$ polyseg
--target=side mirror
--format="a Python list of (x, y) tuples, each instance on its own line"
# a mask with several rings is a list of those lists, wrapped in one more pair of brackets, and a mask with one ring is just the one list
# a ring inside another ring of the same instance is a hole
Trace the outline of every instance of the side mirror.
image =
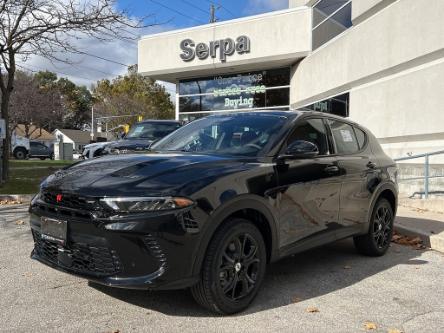
[(319, 155), (319, 150), (316, 144), (308, 141), (302, 140), (297, 140), (289, 144), (284, 155), (279, 156), (279, 159), (305, 159), (312, 158)]

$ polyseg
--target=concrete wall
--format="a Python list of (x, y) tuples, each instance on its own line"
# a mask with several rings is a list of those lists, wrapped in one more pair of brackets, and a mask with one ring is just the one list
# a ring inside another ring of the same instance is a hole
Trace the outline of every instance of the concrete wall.
[[(444, 25), (441, 17), (444, 12), (444, 0), (401, 0), (392, 3), (373, 15), (316, 50), (293, 68), (291, 96), (292, 107), (300, 107), (350, 90), (350, 116), (372, 130), (378, 138), (383, 138), (428, 133), (437, 133), (444, 132), (444, 115), (442, 101), (444, 90)], [(355, 13), (369, 7), (371, 2), (354, 9)], [(360, 1), (354, 0), (353, 7)]]
[(353, 0), (352, 5), (352, 20), (354, 25), (358, 24), (364, 20), (378, 12), (380, 10), (397, 0)]
[(425, 66), (420, 66), (412, 70), (365, 85), (351, 90), (350, 95), (350, 117), (358, 122), (371, 126), (374, 134), (380, 138), (421, 134), (430, 134), (444, 132), (444, 105), (442, 100), (444, 92), (444, 57), (438, 61), (430, 63)]
[(313, 1), (317, 1), (315, 0), (289, 0), (289, 8), (293, 8), (301, 6), (309, 6)]
[[(140, 73), (159, 79), (173, 81), (183, 77), (191, 77), (199, 75), (207, 75), (227, 70), (245, 70), (255, 64), (261, 69), (271, 66), (285, 63), (289, 65), (299, 58), (307, 55), (311, 48), (311, 9), (302, 7), (303, 8), (289, 9), (241, 19), (228, 21), (187, 29), (158, 34), (145, 37), (139, 41), (138, 54), (138, 68)], [(196, 59), (185, 63), (180, 57), (181, 51), (180, 42), (189, 37), (196, 43), (203, 42), (207, 44), (211, 41), (229, 38), (235, 39), (241, 35), (247, 35), (251, 40), (251, 52), (244, 54), (234, 54), (228, 57), (226, 62), (222, 63), (218, 57), (214, 59), (210, 57), (204, 60)]]

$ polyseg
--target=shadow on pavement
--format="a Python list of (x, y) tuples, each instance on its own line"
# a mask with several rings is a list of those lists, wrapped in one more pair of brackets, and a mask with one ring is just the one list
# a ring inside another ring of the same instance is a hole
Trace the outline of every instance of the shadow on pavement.
[[(413, 249), (405, 246), (393, 245), (385, 256), (375, 258), (362, 256), (356, 253), (351, 240), (344, 240), (330, 245), (288, 257), (269, 266), (264, 283), (255, 300), (246, 311), (237, 316), (241, 316), (288, 305), (294, 302), (296, 298), (302, 300), (307, 300), (327, 294), (353, 285), (373, 275), (384, 271), (398, 265), (419, 265), (428, 263), (417, 258), (423, 251)], [(116, 289), (90, 283), (90, 286), (110, 296), (137, 306), (174, 316), (210, 317), (215, 315), (195, 303), (189, 291), (182, 290), (174, 291), (141, 291)]]

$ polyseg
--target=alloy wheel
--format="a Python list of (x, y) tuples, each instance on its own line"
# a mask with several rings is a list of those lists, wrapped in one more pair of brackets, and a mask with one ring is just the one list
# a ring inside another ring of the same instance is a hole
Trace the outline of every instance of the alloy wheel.
[(224, 244), (223, 251), (221, 255), (218, 270), (219, 282), (219, 286), (225, 296), (232, 301), (237, 301), (247, 296), (253, 291), (257, 281), (258, 273), (260, 266), (260, 260), (258, 252), (258, 243), (249, 233), (243, 233), (235, 236), (230, 239)]
[(377, 209), (374, 219), (373, 224), (373, 236), (376, 246), (380, 249), (384, 248), (388, 246), (391, 240), (390, 238), (392, 233), (392, 215), (389, 209), (383, 205)]

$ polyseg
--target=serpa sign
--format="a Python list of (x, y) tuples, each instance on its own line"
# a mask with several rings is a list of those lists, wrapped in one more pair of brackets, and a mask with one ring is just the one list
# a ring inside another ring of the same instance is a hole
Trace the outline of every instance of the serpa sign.
[(183, 61), (188, 62), (193, 60), (197, 56), (198, 59), (203, 60), (209, 57), (214, 58), (218, 56), (221, 62), (225, 62), (228, 56), (232, 55), (236, 52), (239, 54), (249, 53), (251, 49), (251, 43), (249, 37), (245, 36), (240, 36), (235, 40), (228, 38), (209, 42), (209, 45), (202, 43), (195, 44), (195, 42), (191, 39), (185, 39), (180, 43), (180, 47), (183, 52), (180, 56)]

